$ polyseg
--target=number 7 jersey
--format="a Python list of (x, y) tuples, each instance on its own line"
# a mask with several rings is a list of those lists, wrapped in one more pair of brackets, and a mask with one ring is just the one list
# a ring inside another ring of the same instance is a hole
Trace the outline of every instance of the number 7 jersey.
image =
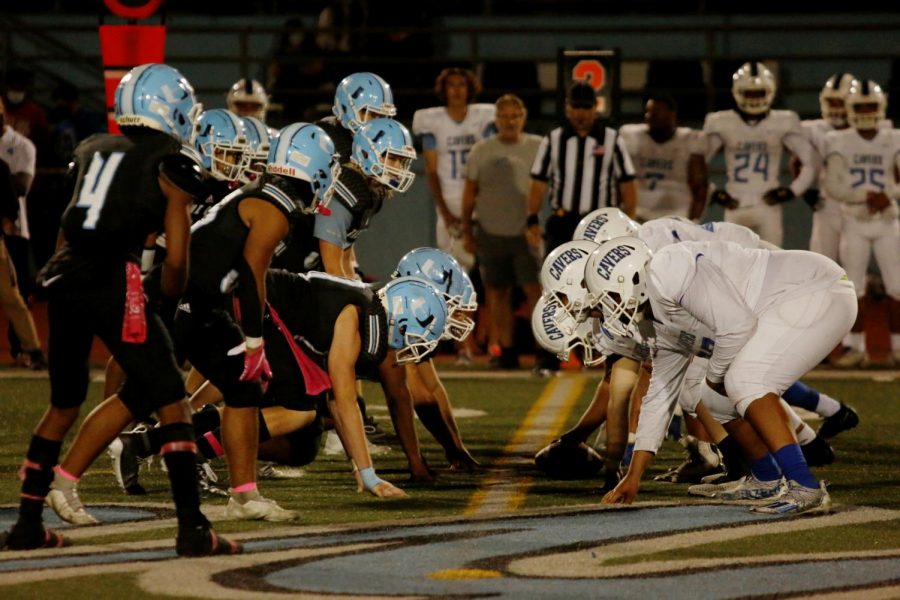
[[(800, 157), (805, 167), (809, 162), (812, 149), (806, 137), (799, 118), (795, 111), (773, 110), (768, 115), (752, 124), (746, 123), (734, 109), (707, 114), (703, 129), (708, 141), (708, 159), (722, 148), (725, 156), (727, 181), (726, 191), (740, 203), (740, 209), (760, 204), (764, 193), (781, 185), (779, 179), (784, 145)], [(810, 180), (794, 193), (802, 193), (813, 179), (814, 174), (811, 170), (806, 176)]]

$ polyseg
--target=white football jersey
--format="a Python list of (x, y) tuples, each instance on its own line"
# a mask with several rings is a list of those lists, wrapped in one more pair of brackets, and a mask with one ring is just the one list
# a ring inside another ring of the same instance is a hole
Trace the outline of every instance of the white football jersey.
[(620, 127), (620, 133), (635, 166), (638, 186), (638, 214), (644, 218), (651, 218), (668, 214), (688, 216), (692, 198), (687, 176), (689, 159), (692, 154), (706, 156), (706, 143), (703, 133), (686, 127), (678, 127), (673, 137), (662, 144), (657, 142), (649, 135), (649, 127), (645, 124), (630, 124)]
[(740, 208), (745, 208), (759, 204), (764, 193), (781, 185), (779, 179), (783, 149), (785, 145), (799, 157), (803, 165), (801, 172), (791, 186), (795, 195), (800, 195), (809, 187), (815, 176), (811, 146), (803, 129), (799, 118), (794, 111), (774, 110), (753, 125), (747, 124), (735, 110), (726, 110), (707, 114), (703, 129), (708, 143), (708, 158), (723, 148), (725, 156), (727, 181), (726, 191), (740, 203)]
[[(840, 167), (848, 177), (840, 177), (844, 185), (835, 186), (833, 182), (838, 173), (834, 173), (826, 179), (829, 193), (842, 200), (842, 208), (847, 216), (860, 220), (895, 219), (898, 215), (898, 207), (897, 196), (900, 191), (896, 175), (896, 170), (900, 153), (900, 130), (880, 128), (876, 136), (870, 140), (865, 140), (854, 128), (830, 132), (825, 137), (825, 155), (829, 169), (835, 166)], [(874, 215), (869, 215), (864, 195), (869, 191), (884, 192), (891, 198), (892, 206)]]
[(477, 103), (468, 105), (466, 116), (461, 123), (451, 118), (443, 106), (417, 110), (414, 114), (412, 129), (416, 136), (429, 136), (432, 140), (438, 157), (437, 170), (443, 197), (450, 211), (457, 216), (461, 215), (462, 196), (465, 185), (467, 157), (475, 143), (492, 135), (494, 130), (495, 104)]
[(734, 223), (724, 222), (711, 222), (703, 224), (697, 224), (683, 219), (666, 217), (649, 221), (641, 225), (638, 230), (637, 235), (655, 253), (665, 246), (675, 243), (690, 241), (728, 241), (736, 243), (745, 248), (759, 248), (760, 237), (749, 228)]

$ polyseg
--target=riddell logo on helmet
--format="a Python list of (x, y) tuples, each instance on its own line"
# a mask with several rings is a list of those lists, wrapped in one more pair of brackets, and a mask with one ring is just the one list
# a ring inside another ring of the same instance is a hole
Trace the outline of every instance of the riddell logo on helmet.
[(297, 170), (292, 167), (280, 165), (271, 164), (266, 167), (266, 173), (282, 175), (293, 177), (297, 177)]
[(599, 276), (608, 281), (614, 267), (621, 261), (632, 254), (635, 248), (627, 245), (620, 245), (610, 250), (597, 264), (596, 272)]

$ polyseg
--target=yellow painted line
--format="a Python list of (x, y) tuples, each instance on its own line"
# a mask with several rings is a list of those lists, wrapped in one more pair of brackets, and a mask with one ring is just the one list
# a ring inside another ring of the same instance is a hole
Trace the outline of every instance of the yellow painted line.
[[(587, 380), (583, 375), (551, 379), (541, 393), (504, 449), (505, 457), (498, 461), (497, 466), (501, 467), (512, 464), (513, 460), (508, 457), (536, 451), (557, 437), (581, 395)], [(523, 504), (531, 482), (530, 478), (523, 478), (516, 482), (508, 480), (499, 475), (488, 479), (482, 487), (474, 493), (464, 514), (471, 515), (493, 509), (499, 502), (488, 502), (489, 496), (499, 496), (506, 510), (515, 510)]]
[(448, 569), (428, 574), (426, 578), (440, 580), (461, 580), (484, 579), (500, 578), (503, 575), (498, 571), (494, 570), (476, 569)]

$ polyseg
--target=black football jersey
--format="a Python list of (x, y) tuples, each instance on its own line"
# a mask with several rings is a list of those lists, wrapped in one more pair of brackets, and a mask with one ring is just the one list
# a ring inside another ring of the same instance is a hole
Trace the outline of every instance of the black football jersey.
[[(333, 340), (335, 323), (342, 310), (350, 304), (360, 307), (360, 326), (361, 350), (356, 371), (370, 373), (384, 360), (388, 349), (387, 322), (381, 302), (371, 288), (362, 283), (317, 272), (300, 275), (281, 270), (270, 269), (267, 275), (267, 298), (291, 333), (312, 359), (327, 369), (327, 355)], [(264, 320), (264, 334), (266, 338), (277, 331), (268, 314)]]
[(131, 255), (139, 256), (147, 235), (163, 230), (167, 200), (160, 188), (158, 181), (160, 162), (166, 157), (180, 152), (181, 144), (174, 138), (164, 133), (152, 132), (130, 136), (94, 135), (79, 144), (74, 155), (78, 170), (74, 195), (61, 220), (61, 225), (66, 241), (74, 253), (84, 256), (96, 256), (109, 259)]
[(347, 129), (333, 116), (328, 116), (315, 123), (324, 130), (331, 138), (335, 146), (335, 150), (339, 155), (339, 160), (342, 165), (349, 162), (352, 151), (353, 134)]

